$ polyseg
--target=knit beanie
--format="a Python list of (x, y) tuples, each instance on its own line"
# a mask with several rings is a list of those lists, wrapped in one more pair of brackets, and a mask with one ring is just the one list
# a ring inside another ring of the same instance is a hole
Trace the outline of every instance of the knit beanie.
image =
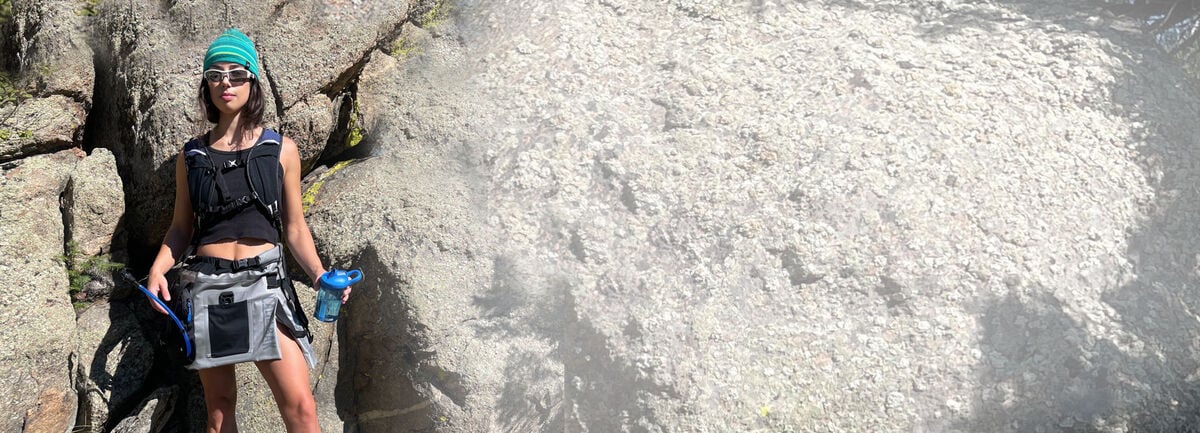
[(203, 65), (203, 70), (208, 70), (215, 62), (229, 62), (245, 66), (255, 77), (259, 76), (258, 56), (252, 40), (236, 28), (229, 28), (214, 40), (208, 48)]

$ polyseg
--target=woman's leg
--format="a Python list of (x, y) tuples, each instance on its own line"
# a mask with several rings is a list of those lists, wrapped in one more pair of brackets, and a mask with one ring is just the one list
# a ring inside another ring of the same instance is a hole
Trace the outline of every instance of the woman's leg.
[(282, 358), (278, 360), (256, 362), (256, 365), (271, 389), (288, 432), (293, 433), (320, 433), (316, 415), (315, 401), (310, 388), (307, 364), (297, 342), (287, 336), (277, 324), (277, 332)]
[(207, 433), (237, 433), (237, 425), (235, 412), (237, 393), (235, 368), (231, 365), (198, 370), (201, 381), (207, 410)]

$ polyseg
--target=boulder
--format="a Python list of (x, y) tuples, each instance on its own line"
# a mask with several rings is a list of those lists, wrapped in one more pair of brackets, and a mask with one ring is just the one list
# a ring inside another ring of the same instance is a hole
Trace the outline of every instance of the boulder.
[[(155, 349), (150, 339), (142, 333), (137, 314), (129, 307), (128, 302), (145, 303), (142, 297), (119, 301), (94, 303), (79, 315), (77, 322), (76, 347), (73, 359), (76, 372), (76, 388), (80, 395), (80, 409), (77, 423), (83, 432), (106, 432), (106, 426), (111, 426), (110, 416), (122, 417), (145, 397), (143, 389), (152, 380), (150, 376), (155, 362)], [(157, 324), (161, 324), (166, 319), (158, 318)]]
[[(489, 279), (490, 262), (481, 250), (488, 247), (465, 202), (466, 188), (449, 176), (445, 156), (432, 153), (404, 158), (388, 155), (370, 159), (331, 174), (324, 183), (309, 220), (328, 266), (361, 269), (366, 275), (343, 310), (337, 392), (339, 408), (348, 427), (364, 432), (411, 431), (487, 431), (503, 373), (493, 353), (505, 353), (513, 342), (479, 338), (473, 330), (459, 325), (471, 319), (470, 301)], [(403, 177), (383, 173), (404, 173)]]
[(64, 197), (64, 211), (67, 224), (66, 231), (70, 241), (74, 242), (83, 256), (92, 256), (111, 253), (114, 235), (125, 210), (122, 183), (117, 171), (115, 159), (110, 150), (98, 148), (77, 164), (72, 174), (69, 188)]
[[(364, 126), (363, 145), (373, 148), (375, 155), (324, 173), (306, 195), (314, 196), (308, 219), (320, 251), (330, 266), (361, 269), (365, 275), (346, 306), (342, 318), (338, 399), (347, 428), (363, 432), (425, 431), (464, 432), (499, 430), (498, 419), (528, 427), (527, 432), (546, 427), (546, 418), (522, 401), (545, 401), (562, 387), (561, 374), (543, 362), (520, 372), (505, 367), (507, 361), (544, 359), (554, 351), (546, 342), (496, 331), (511, 323), (521, 328), (534, 312), (527, 310), (505, 310), (503, 319), (483, 318), (473, 305), (486, 295), (491, 284), (496, 240), (482, 216), (473, 173), (468, 171), (464, 141), (476, 136), (471, 123), (476, 96), (465, 84), (461, 48), (454, 38), (430, 39), (414, 27), (406, 26), (404, 36), (420, 41), (420, 53), (399, 60), (382, 51), (373, 54), (359, 82), (359, 107)], [(485, 321), (496, 326), (483, 331)]]
[(0, 414), (0, 431), (16, 431), (37, 426), (36, 431), (67, 431), (74, 425), (77, 400), (71, 382), (70, 355), (74, 346), (75, 316), (68, 294), (67, 272), (60, 258), (64, 249), (63, 220), (58, 201), (66, 187), (78, 158), (72, 150), (21, 159), (19, 164), (8, 164), (0, 173), (0, 367)]
[(58, 151), (76, 146), (80, 140), (86, 115), (85, 107), (69, 98), (61, 95), (51, 95), (44, 98), (37, 98), (26, 100), (15, 106), (0, 106), (0, 162), (6, 162), (27, 156)]

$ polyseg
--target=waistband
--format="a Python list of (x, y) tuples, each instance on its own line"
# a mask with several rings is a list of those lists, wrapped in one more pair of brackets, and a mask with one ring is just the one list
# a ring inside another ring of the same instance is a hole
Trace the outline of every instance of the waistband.
[(238, 272), (249, 269), (255, 269), (267, 264), (279, 261), (282, 255), (281, 246), (277, 244), (271, 249), (253, 257), (234, 260), (225, 259), (207, 256), (194, 256), (186, 260), (187, 265), (194, 270), (205, 273), (219, 273)]

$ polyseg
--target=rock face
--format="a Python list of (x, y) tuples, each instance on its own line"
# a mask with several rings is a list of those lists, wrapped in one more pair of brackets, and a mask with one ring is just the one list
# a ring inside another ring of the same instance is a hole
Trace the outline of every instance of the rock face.
[(76, 165), (73, 171), (70, 185), (63, 197), (64, 216), (68, 241), (74, 242), (83, 256), (94, 256), (112, 252), (113, 239), (125, 210), (121, 179), (116, 170), (115, 160), (112, 153), (106, 149), (100, 148)]
[[(674, 1), (661, 4), (603, 1), (558, 3), (520, 2), (493, 9), (485, 1), (461, 15), (472, 24), (464, 39), (479, 69), (480, 100), (495, 104), (496, 121), (471, 120), (492, 129), (482, 147), (489, 214), (501, 240), (491, 295), (476, 298), (480, 316), (495, 310), (484, 299), (505, 299), (520, 308), (550, 311), (561, 326), (526, 331), (556, 348), (537, 371), (563, 371), (558, 428), (575, 431), (1126, 431), (1186, 429), (1197, 420), (1189, 373), (1200, 358), (1190, 342), (1196, 333), (1195, 214), (1196, 103), (1194, 86), (1130, 24), (1084, 1), (999, 4), (912, 1), (819, 3)], [(507, 366), (515, 372), (538, 365), (516, 357)]]
[(161, 432), (166, 419), (172, 412), (177, 398), (176, 389), (172, 388), (160, 388), (140, 404), (135, 416), (124, 419), (111, 431), (115, 433), (156, 433)]
[(74, 345), (74, 314), (68, 295), (66, 270), (58, 257), (63, 254), (63, 221), (58, 199), (70, 180), (70, 172), (79, 159), (72, 151), (65, 151), (54, 154), (24, 158), (20, 166), (0, 172), (0, 288), (0, 304), (4, 307), (0, 318), (0, 365), (6, 366), (0, 372), (0, 413), (0, 431), (68, 431), (74, 424), (77, 400), (72, 386), (68, 359)]
[(26, 100), (18, 106), (0, 107), (0, 161), (7, 161), (26, 156), (52, 152), (72, 147), (82, 131), (86, 114), (83, 106), (64, 96), (52, 95), (48, 97)]
[(107, 426), (111, 427), (110, 414), (122, 415), (143, 398), (143, 387), (150, 383), (155, 359), (155, 351), (150, 339), (141, 331), (138, 317), (130, 307), (129, 302), (145, 302), (138, 298), (113, 303), (98, 302), (79, 315), (75, 354), (72, 360), (77, 371), (75, 387), (80, 396), (81, 407), (78, 425), (88, 432), (105, 432)]
[(90, 109), (94, 75), (90, 49), (83, 26), (84, 18), (78, 2), (67, 0), (15, 1), (9, 6), (11, 15), (0, 19), (0, 51), (6, 55), (0, 62), (0, 96), (23, 99), (22, 104), (0, 103), (0, 162), (37, 154), (48, 153), (74, 146), (82, 137), (84, 122)]

